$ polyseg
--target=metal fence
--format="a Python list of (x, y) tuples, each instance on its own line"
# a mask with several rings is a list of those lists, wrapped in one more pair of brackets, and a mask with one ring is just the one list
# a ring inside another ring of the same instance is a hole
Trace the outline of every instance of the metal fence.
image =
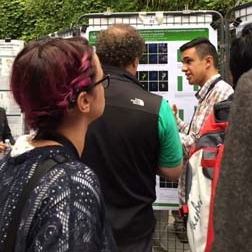
[(84, 14), (77, 19), (76, 26), (76, 30), (77, 32), (82, 30), (82, 24), (84, 21), (84, 27), (94, 27), (105, 28), (112, 24), (121, 23), (128, 24), (133, 26), (138, 29), (149, 26), (149, 27), (154, 26), (161, 28), (169, 29), (175, 26), (181, 25), (181, 27), (186, 26), (205, 25), (208, 24), (217, 32), (218, 36), (218, 46), (220, 66), (220, 71), (223, 76), (224, 70), (223, 64), (224, 60), (224, 19), (221, 13), (217, 11), (211, 10), (192, 10), (186, 9), (182, 11), (147, 12), (132, 12), (116, 13), (110, 12), (98, 13), (94, 13)]
[(247, 2), (249, 3), (242, 4), (228, 10), (226, 14), (224, 19), (225, 27), (225, 48), (224, 52), (225, 56), (224, 61), (224, 74), (225, 80), (229, 80), (230, 73), (229, 69), (229, 65), (230, 45), (233, 38), (240, 35), (239, 34), (240, 32), (245, 25), (249, 23), (252, 23), (252, 2)]
[[(186, 234), (187, 233), (177, 230), (175, 230), (174, 225), (174, 219), (171, 213), (171, 211), (166, 211), (162, 210), (160, 211), (156, 210), (155, 215), (157, 220), (156, 227), (153, 238), (153, 247), (152, 252), (191, 252), (189, 245), (186, 241), (188, 240), (183, 238)], [(166, 220), (165, 224), (164, 220)]]

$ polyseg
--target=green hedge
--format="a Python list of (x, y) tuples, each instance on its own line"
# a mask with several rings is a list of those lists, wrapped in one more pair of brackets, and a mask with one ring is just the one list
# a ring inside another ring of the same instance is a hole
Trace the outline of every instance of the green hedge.
[[(215, 10), (220, 12), (225, 16), (225, 11), (236, 5), (236, 0), (169, 0), (102, 0), (20, 0), (0, 0), (0, 38), (2, 39), (6, 38), (28, 40), (34, 39), (53, 32), (73, 27), (78, 17), (87, 13), (98, 13), (106, 11), (108, 7), (115, 12), (126, 12), (149, 11), (172, 11), (176, 10), (180, 11), (184, 9), (187, 3), (188, 8), (194, 10)], [(240, 3), (249, 2), (247, 1), (240, 1)]]

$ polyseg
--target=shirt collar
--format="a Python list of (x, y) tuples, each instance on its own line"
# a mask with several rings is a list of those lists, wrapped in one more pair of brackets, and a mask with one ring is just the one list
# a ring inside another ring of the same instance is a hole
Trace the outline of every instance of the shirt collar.
[(210, 87), (214, 80), (216, 80), (219, 76), (220, 78), (220, 74), (216, 74), (214, 75), (209, 79), (207, 81), (200, 89), (196, 92), (195, 97), (200, 101), (204, 98), (208, 91)]

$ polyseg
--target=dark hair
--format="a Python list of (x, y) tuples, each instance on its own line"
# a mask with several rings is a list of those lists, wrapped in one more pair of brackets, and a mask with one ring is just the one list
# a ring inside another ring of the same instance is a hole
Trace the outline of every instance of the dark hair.
[(44, 41), (36, 41), (28, 43), (20, 52), (15, 59), (13, 65), (10, 85), (15, 99), (25, 116), (26, 124), (33, 129), (40, 131), (54, 131), (60, 124), (63, 118), (64, 112), (67, 109), (72, 98), (75, 94), (75, 90), (81, 87), (91, 85), (91, 80), (95, 74), (95, 66), (93, 66), (92, 59), (93, 50), (87, 43), (80, 45), (62, 38), (52, 38)]
[(246, 24), (243, 28), (241, 32), (241, 36), (245, 36), (251, 34), (252, 34), (252, 23), (248, 23), (250, 24)]
[(79, 36), (72, 36), (74, 37), (70, 37), (66, 38), (66, 40), (76, 45), (76, 46), (80, 46), (80, 44), (83, 48), (83, 45), (88, 46), (88, 44), (89, 44), (87, 39), (85, 37)]
[(214, 67), (217, 69), (218, 65), (218, 55), (215, 47), (209, 40), (209, 39), (202, 37), (198, 38), (196, 38), (184, 44), (180, 47), (180, 51), (182, 52), (188, 49), (195, 47), (196, 51), (200, 58), (201, 59), (208, 55), (211, 55), (213, 58)]
[(252, 68), (252, 33), (243, 33), (246, 35), (233, 39), (233, 40), (231, 44), (230, 51), (230, 60), (229, 65), (230, 63), (230, 69), (233, 79), (233, 88), (235, 88), (238, 81), (238, 80), (242, 74), (246, 72), (250, 69)]
[(97, 36), (96, 41), (96, 52), (102, 64), (110, 65), (119, 67), (124, 68), (130, 64), (138, 57), (140, 57), (145, 47), (144, 42), (139, 33), (136, 29), (129, 25), (123, 24), (117, 24), (110, 27), (106, 30), (101, 31)]

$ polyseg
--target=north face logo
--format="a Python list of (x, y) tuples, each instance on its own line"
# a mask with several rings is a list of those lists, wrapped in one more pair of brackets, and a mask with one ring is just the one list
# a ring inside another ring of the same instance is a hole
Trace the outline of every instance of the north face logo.
[(129, 100), (135, 105), (144, 106), (144, 101), (142, 99), (137, 98)]

